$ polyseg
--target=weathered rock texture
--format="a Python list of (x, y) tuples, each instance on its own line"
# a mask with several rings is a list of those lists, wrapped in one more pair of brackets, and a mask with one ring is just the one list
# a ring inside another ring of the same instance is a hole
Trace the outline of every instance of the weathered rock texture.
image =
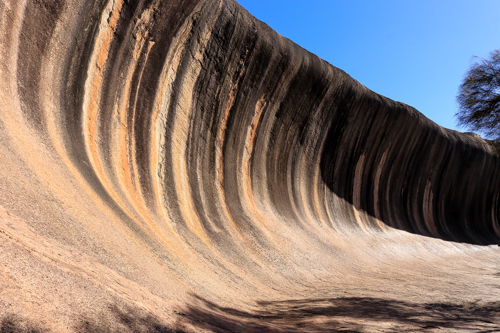
[(495, 244), (499, 243), (499, 159), (484, 140), (439, 127), (414, 109), (374, 93), (341, 71), (276, 33), (231, 0), (0, 0), (0, 324), (2, 331), (19, 330), (98, 332), (241, 331), (433, 331), (488, 330), (500, 325), (500, 252)]

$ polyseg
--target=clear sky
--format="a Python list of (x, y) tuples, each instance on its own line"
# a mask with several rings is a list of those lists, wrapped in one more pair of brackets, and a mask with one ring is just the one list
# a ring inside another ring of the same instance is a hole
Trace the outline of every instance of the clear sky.
[(371, 90), (390, 98), (413, 106), (432, 120), (444, 127), (466, 131), (462, 128), (457, 128), (454, 115), (457, 111), (456, 94), (463, 77), (470, 65), (477, 60), (473, 56), (488, 57), (489, 52), (500, 47), (500, 0), (291, 0), (236, 0), (258, 19), (266, 23), (279, 33), (346, 72)]

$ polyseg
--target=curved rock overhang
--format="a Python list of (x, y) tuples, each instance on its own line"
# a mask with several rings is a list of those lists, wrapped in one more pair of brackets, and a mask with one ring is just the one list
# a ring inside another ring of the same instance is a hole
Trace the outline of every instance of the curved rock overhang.
[[(3, 325), (28, 326), (22, 315), (54, 330), (109, 330), (160, 329), (277, 331), (309, 326), (312, 331), (333, 329), (331, 318), (352, 330), (398, 323), (413, 328), (423, 323), (451, 328), (471, 328), (486, 317), (498, 323), (491, 305), (499, 293), (493, 281), (499, 265), (497, 248), (477, 245), (499, 244), (499, 158), (487, 141), (438, 126), (413, 108), (374, 93), (343, 72), (273, 31), (231, 0), (183, 0), (161, 1), (1, 0), (0, 5), (0, 228), (4, 262), (2, 307)], [(453, 326), (447, 315), (464, 315), (459, 305), (479, 299), (489, 303), (473, 313), (477, 316)], [(394, 314), (382, 318), (360, 315), (375, 306)], [(439, 318), (424, 312), (431, 303)], [(414, 312), (432, 319), (410, 320)]]

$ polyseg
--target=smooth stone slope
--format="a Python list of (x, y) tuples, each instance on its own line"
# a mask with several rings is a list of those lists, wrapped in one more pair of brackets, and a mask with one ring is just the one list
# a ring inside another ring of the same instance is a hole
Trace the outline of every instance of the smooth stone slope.
[(373, 93), (343, 72), (287, 40), (250, 15), (233, 0), (0, 0), (0, 327), (2, 332), (201, 332), (285, 332), (358, 331), (362, 332), (489, 331), (500, 326), (500, 277), (499, 222), (500, 160), (486, 140), (440, 127), (409, 106)]

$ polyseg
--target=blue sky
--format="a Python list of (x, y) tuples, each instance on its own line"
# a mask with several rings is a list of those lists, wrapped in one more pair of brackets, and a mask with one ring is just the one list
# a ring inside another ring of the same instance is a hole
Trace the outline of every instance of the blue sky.
[(283, 36), (288, 38), (337, 67), (341, 68), (354, 78), (375, 92), (412, 106), (443, 127), (467, 131), (457, 127), (454, 115), (457, 110), (456, 96), (459, 84), (470, 65), (477, 60), (473, 56), (488, 57), (489, 52), (500, 47), (500, 0), (313, 0), (309, 1), (285, 0), (236, 0), (253, 15), (266, 23)]

